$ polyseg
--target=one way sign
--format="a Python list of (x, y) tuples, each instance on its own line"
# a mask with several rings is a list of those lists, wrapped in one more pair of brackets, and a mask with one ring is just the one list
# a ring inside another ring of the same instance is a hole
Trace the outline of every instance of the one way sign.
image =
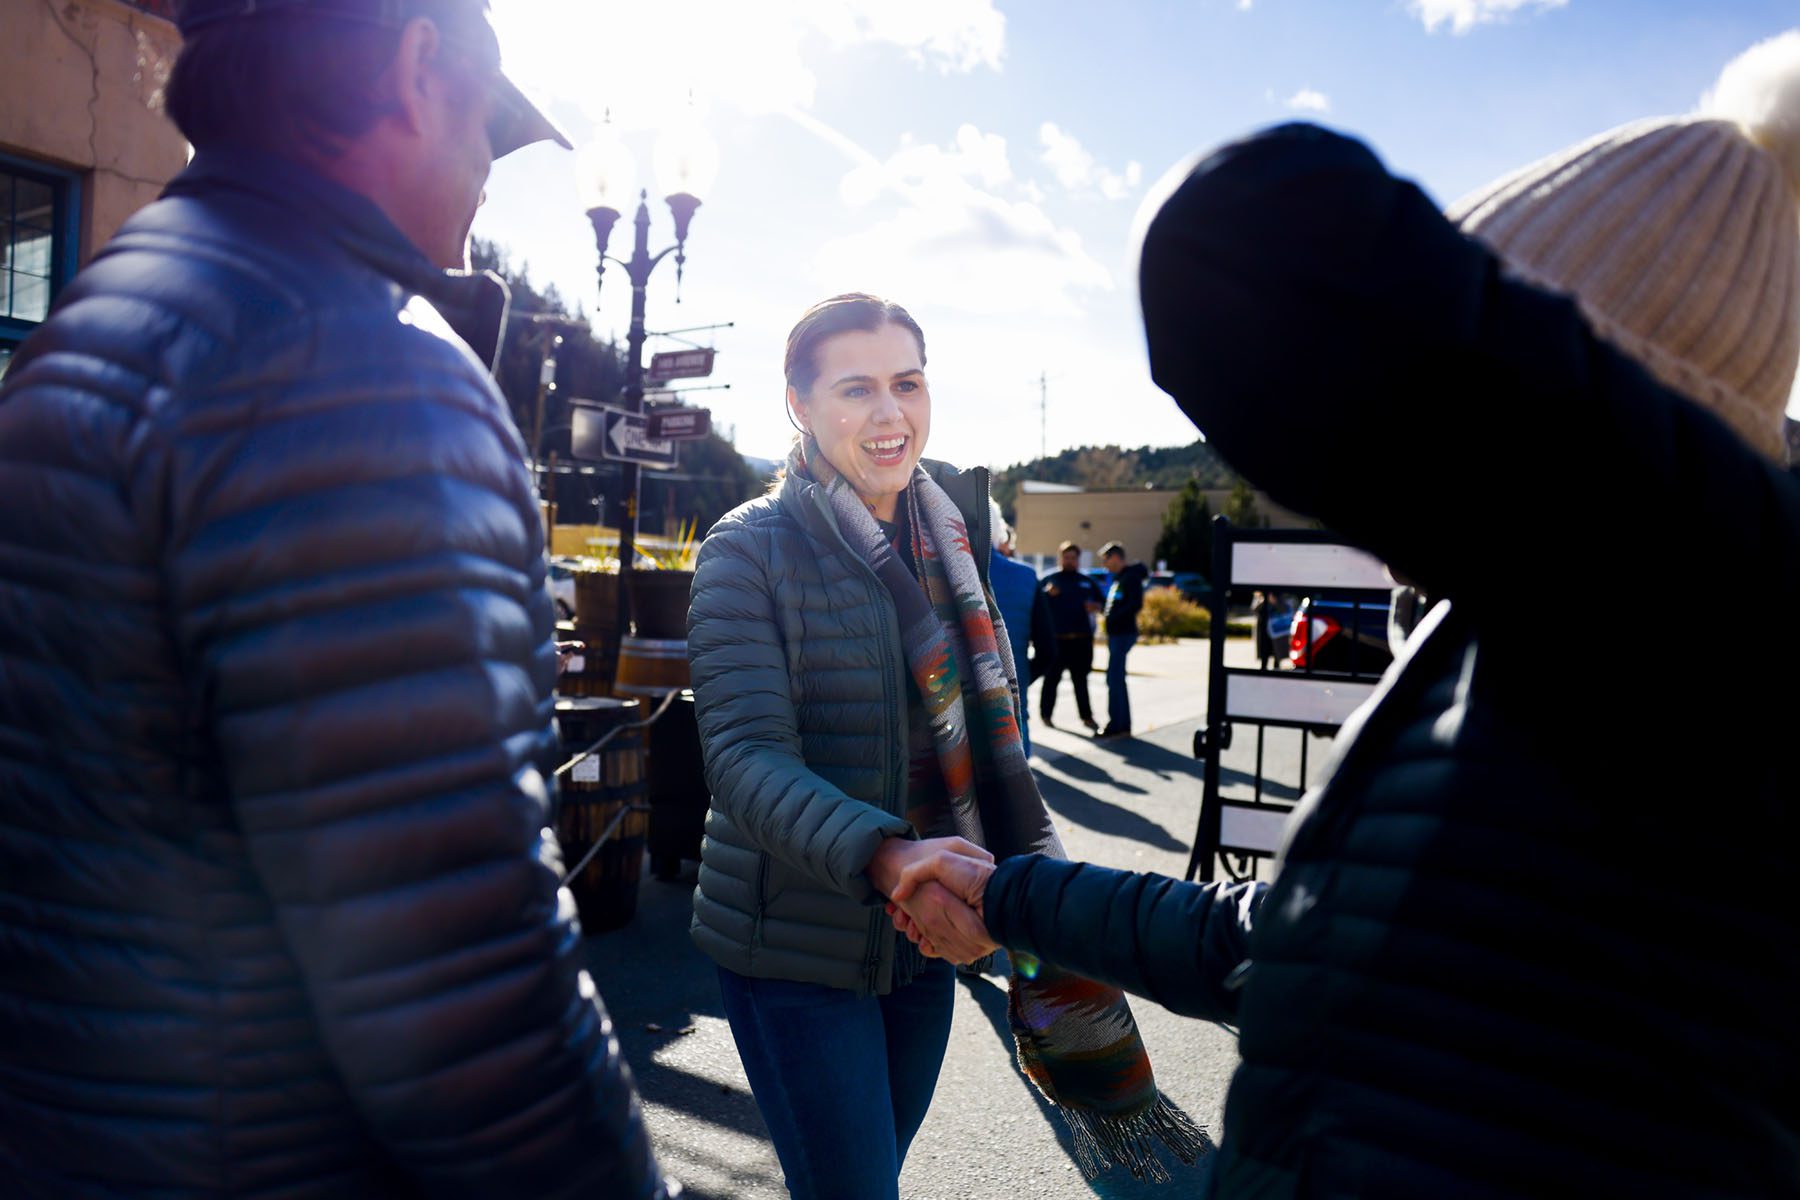
[(609, 406), (575, 407), (572, 416), (572, 451), (577, 458), (634, 462), (651, 469), (670, 470), (676, 468), (678, 460), (676, 443), (671, 440), (652, 440), (648, 435), (648, 417)]

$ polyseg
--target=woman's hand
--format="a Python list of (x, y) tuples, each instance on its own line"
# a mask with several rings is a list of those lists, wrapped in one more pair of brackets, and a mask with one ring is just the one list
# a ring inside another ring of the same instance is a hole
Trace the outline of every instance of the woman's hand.
[(891, 897), (898, 886), (907, 867), (927, 861), (937, 854), (945, 853), (986, 863), (991, 866), (994, 860), (988, 851), (960, 837), (949, 837), (915, 840), (899, 837), (888, 837), (880, 845), (865, 867), (865, 873), (872, 886), (883, 895)]
[[(977, 910), (934, 878), (953, 862), (984, 874), (992, 872), (993, 858), (987, 851), (959, 837), (914, 841), (889, 837), (871, 860), (866, 872), (873, 886), (894, 898), (886, 908), (898, 928), (928, 955), (963, 962), (973, 962), (996, 949)], [(967, 873), (959, 872), (958, 879), (968, 879)]]

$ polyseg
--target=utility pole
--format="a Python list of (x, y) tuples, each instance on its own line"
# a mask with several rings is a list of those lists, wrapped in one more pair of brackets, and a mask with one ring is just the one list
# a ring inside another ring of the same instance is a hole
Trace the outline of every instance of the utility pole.
[(1041, 369), (1039, 382), (1040, 386), (1040, 459), (1047, 458), (1047, 372)]

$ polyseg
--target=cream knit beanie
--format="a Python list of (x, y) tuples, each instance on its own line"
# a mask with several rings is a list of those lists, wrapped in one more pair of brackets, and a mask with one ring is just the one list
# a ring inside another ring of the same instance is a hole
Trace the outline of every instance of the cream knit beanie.
[(1715, 411), (1755, 448), (1778, 463), (1787, 461), (1783, 423), (1800, 353), (1800, 29), (1760, 43), (1729, 64), (1695, 117), (1644, 120), (1620, 127), (1517, 171), (1450, 206), (1448, 217), (1496, 251), (1516, 273), (1541, 286), (1572, 295), (1598, 334), (1646, 365), (1659, 379)]

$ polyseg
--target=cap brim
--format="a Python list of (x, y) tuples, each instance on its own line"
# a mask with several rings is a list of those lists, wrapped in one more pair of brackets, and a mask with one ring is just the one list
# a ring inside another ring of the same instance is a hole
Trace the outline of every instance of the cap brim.
[(573, 149), (572, 144), (565, 134), (509, 79), (501, 74), (499, 85), (501, 96), (509, 110), (514, 116), (503, 131), (493, 135), (492, 155), (496, 160), (520, 148), (542, 141), (551, 141), (566, 149)]

